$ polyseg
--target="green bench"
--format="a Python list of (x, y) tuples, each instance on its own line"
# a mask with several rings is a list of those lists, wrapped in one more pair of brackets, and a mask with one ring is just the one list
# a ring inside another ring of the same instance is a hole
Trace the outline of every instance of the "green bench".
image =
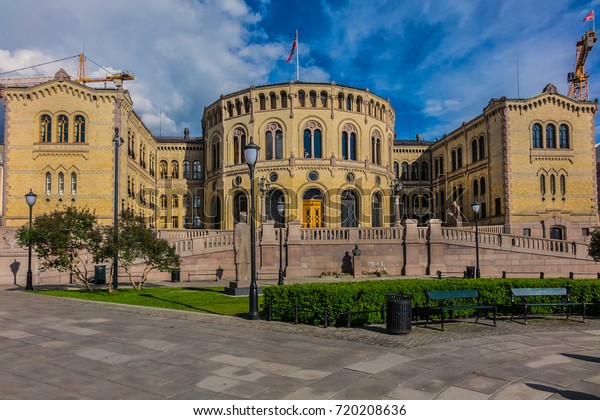
[(493, 318), (494, 326), (496, 326), (496, 304), (482, 303), (480, 299), (479, 292), (475, 289), (470, 290), (455, 290), (433, 291), (426, 291), (426, 328), (428, 325), (431, 312), (439, 312), (441, 319), (441, 329), (444, 330), (445, 313), (457, 310), (476, 310), (477, 317), (475, 322), (478, 322), (480, 311), (484, 310), (487, 312), (492, 309), (493, 313)]
[[(512, 306), (511, 315), (511, 320), (513, 319), (516, 307), (522, 309), (525, 324), (527, 324), (528, 309), (535, 307), (561, 307), (561, 313), (564, 313), (564, 307), (568, 308), (567, 320), (572, 313), (572, 308), (579, 305), (582, 309), (583, 322), (585, 323), (585, 309), (586, 305), (583, 301), (579, 302), (571, 302), (567, 288), (563, 287), (557, 288), (511, 288), (511, 302)], [(531, 301), (530, 298), (544, 298), (542, 297), (555, 298), (541, 302), (540, 300)]]

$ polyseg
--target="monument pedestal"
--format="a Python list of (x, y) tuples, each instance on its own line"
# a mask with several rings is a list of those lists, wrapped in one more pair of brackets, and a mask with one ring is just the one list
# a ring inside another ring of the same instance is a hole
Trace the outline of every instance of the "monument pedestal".
[[(232, 296), (249, 296), (250, 288), (250, 284), (246, 282), (230, 282), (229, 287), (225, 287), (224, 294)], [(258, 294), (262, 294), (262, 288), (258, 286)]]

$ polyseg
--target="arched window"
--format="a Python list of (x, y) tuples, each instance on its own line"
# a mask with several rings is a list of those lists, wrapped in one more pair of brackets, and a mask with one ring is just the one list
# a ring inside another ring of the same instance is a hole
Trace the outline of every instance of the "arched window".
[(246, 146), (246, 133), (242, 129), (238, 128), (234, 131), (233, 138), (234, 160), (234, 164), (244, 163), (245, 161), (244, 147)]
[(276, 94), (273, 92), (271, 92), (269, 96), (270, 103), (270, 107), (272, 110), (276, 109), (277, 102), (276, 99)]
[(560, 177), (560, 187), (561, 195), (563, 195), (563, 197), (566, 193), (566, 176), (563, 174), (561, 174)]
[(299, 103), (301, 107), (305, 107), (305, 95), (304, 91), (299, 91), (298, 93), (298, 97)]
[(221, 164), (220, 159), (220, 143), (218, 139), (214, 139), (216, 140), (213, 140), (212, 148), (211, 153), (212, 151), (212, 169), (215, 170), (219, 168), (220, 168)]
[(548, 124), (546, 127), (546, 148), (556, 148), (556, 127), (552, 124)]
[(283, 215), (280, 215), (277, 209), (277, 204), (281, 201), (285, 203), (286, 202), (284, 194), (282, 190), (278, 189), (271, 189), (267, 192), (266, 203), (266, 213), (265, 215), (267, 220), (273, 220), (275, 223), (275, 227), (283, 227), (285, 220), (285, 210)]
[(485, 140), (483, 136), (480, 136), (479, 139), (479, 159), (483, 159), (485, 156)]
[(194, 209), (198, 209), (201, 208), (201, 196), (197, 194), (196, 193), (193, 197), (193, 207)]
[(71, 175), (71, 193), (72, 195), (76, 195), (77, 189), (77, 174), (74, 172), (72, 172)]
[(342, 110), (343, 109), (344, 101), (344, 97), (343, 93), (339, 93), (338, 96), (338, 109)]
[(183, 178), (185, 179), (189, 179), (191, 175), (190, 166), (190, 162), (186, 160), (184, 160), (183, 163)]
[(537, 123), (535, 123), (532, 128), (532, 147), (535, 148), (542, 148), (542, 141), (541, 136), (542, 128), (541, 124)]
[(58, 118), (57, 123), (57, 141), (61, 143), (65, 143), (68, 142), (68, 127), (69, 123), (68, 121), (68, 117), (64, 115), (60, 115)]
[[(396, 179), (399, 179), (400, 177), (400, 166), (398, 162), (394, 162), (393, 166), (394, 168), (394, 174)], [(436, 163), (437, 165), (437, 160)]]
[(262, 111), (266, 110), (266, 99), (265, 95), (261, 93), (260, 95), (259, 93), (259, 109)]
[(356, 160), (356, 128), (350, 124), (346, 124), (342, 132), (341, 138), (342, 154), (342, 158), (346, 160)]
[(306, 126), (304, 133), (304, 158), (322, 158), (321, 127), (318, 123), (314, 122), (309, 122)]
[(474, 139), (471, 144), (472, 152), (472, 162), (476, 162), (478, 159), (478, 148), (477, 141)]
[(251, 112), (250, 111), (250, 101), (248, 97), (246, 95), (243, 99), (244, 108), (244, 112), (247, 113)]
[(52, 121), (50, 116), (48, 115), (42, 115), (40, 119), (40, 141), (43, 142), (51, 142), (52, 125)]
[(485, 196), (486, 192), (486, 182), (485, 177), (482, 177), (480, 180), (480, 194), (481, 196)]
[(198, 160), (197, 160), (193, 162), (192, 167), (192, 179), (201, 179), (202, 174), (201, 169), (201, 162)]
[(85, 129), (86, 131), (85, 123), (85, 119), (82, 115), (78, 115), (75, 117), (74, 124), (74, 141), (77, 143), (85, 143)]
[(352, 95), (348, 95), (346, 99), (346, 110), (348, 111), (352, 111), (353, 97)]
[(309, 94), (309, 98), (310, 106), (314, 108), (315, 106), (316, 108), (317, 96), (315, 91), (310, 91)]
[(454, 150), (452, 150), (451, 155), (451, 163), (452, 171), (455, 171), (457, 168), (456, 162), (457, 164), (456, 155), (456, 151)]
[(542, 174), (540, 176), (540, 193), (542, 196), (545, 195), (546, 191), (546, 183), (545, 176), (546, 175)]
[(417, 180), (419, 179), (418, 174), (418, 164), (417, 162), (413, 162), (411, 165), (411, 180)]
[(159, 201), (159, 204), (162, 209), (165, 209), (167, 206), (167, 198), (166, 194), (161, 194)]
[(191, 198), (189, 194), (184, 194), (183, 199), (183, 206), (185, 209), (189, 209), (191, 204)]
[(327, 108), (328, 104), (328, 95), (326, 91), (321, 91), (320, 96), (321, 105), (323, 108)]
[(342, 218), (341, 223), (342, 227), (358, 227), (358, 216), (359, 212), (358, 205), (359, 201), (355, 192), (351, 190), (346, 190), (342, 193), (341, 200), (341, 216)]
[(358, 96), (356, 102), (356, 111), (360, 113), (361, 111), (362, 113), (362, 107), (363, 101), (362, 97)]
[(566, 149), (570, 148), (569, 134), (569, 130), (567, 125), (563, 124), (561, 124), (559, 128), (559, 147), (562, 149)]
[(235, 103), (236, 113), (238, 116), (241, 115), (241, 105), (242, 105), (239, 99), (239, 98), (235, 100)]
[(474, 179), (473, 182), (473, 199), (475, 200), (478, 198), (479, 194), (479, 183), (477, 179)]
[(408, 180), (408, 163), (406, 162), (402, 162), (401, 167), (401, 180)]
[(166, 179), (167, 177), (168, 171), (167, 166), (167, 162), (163, 160), (161, 160), (159, 164), (159, 175), (160, 179)]
[(47, 172), (45, 176), (45, 189), (46, 195), (50, 195), (51, 193), (52, 180), (52, 176), (50, 172)]
[(371, 143), (372, 163), (379, 165), (381, 165), (381, 137), (378, 131), (375, 131), (371, 139)]
[(422, 162), (421, 165), (421, 180), (429, 180), (429, 170), (428, 163), (426, 162)]
[(555, 179), (555, 175), (553, 174), (551, 174), (550, 177), (550, 191), (551, 195), (555, 195), (556, 191)]
[(380, 193), (376, 193), (372, 195), (371, 210), (371, 223), (372, 227), (382, 227), (382, 199)]
[(64, 193), (64, 173), (62, 172), (61, 171), (58, 175), (58, 193), (59, 195), (63, 195)]
[(434, 162), (434, 178), (437, 178), (439, 173), (439, 163), (438, 159), (435, 159)]
[(237, 192), (234, 197), (233, 207), (233, 217), (235, 222), (237, 223), (241, 221), (240, 214), (242, 212), (248, 213), (248, 200), (246, 194), (242, 192)]
[(179, 177), (179, 162), (174, 160), (171, 163), (171, 178), (174, 179), (178, 179)]
[(173, 194), (171, 198), (172, 209), (173, 208), (178, 208), (179, 206), (179, 196), (177, 194)]
[(281, 91), (280, 95), (281, 99), (281, 107), (283, 108), (287, 108), (288, 106), (288, 96), (286, 91)]
[(440, 174), (445, 174), (444, 167), (444, 159), (442, 155), (439, 159), (439, 168)]
[(463, 164), (463, 154), (462, 147), (459, 147), (457, 150), (457, 168), (462, 168)]
[(228, 117), (231, 118), (233, 117), (233, 104), (229, 101), (227, 104), (227, 109)]
[(267, 126), (266, 137), (266, 149), (265, 147), (266, 160), (281, 159), (283, 158), (283, 145), (282, 130), (280, 126), (276, 123), (271, 123)]

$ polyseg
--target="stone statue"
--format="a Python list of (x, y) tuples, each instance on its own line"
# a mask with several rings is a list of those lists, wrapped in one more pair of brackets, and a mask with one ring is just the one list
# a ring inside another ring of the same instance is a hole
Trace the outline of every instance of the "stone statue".
[(247, 223), (247, 214), (244, 212), (240, 212), (240, 221), (235, 225), (234, 232), (234, 244), (236, 273), (236, 278), (238, 285), (250, 282), (251, 274), (251, 267), (250, 260), (251, 256), (250, 243), (250, 227)]
[(457, 226), (462, 226), (462, 213), (460, 207), (456, 201), (453, 202), (454, 210), (454, 216), (456, 220)]

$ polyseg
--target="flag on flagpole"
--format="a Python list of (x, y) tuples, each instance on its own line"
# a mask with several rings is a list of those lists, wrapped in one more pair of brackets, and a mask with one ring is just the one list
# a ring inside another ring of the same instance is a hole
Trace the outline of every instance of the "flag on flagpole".
[(594, 10), (592, 10), (583, 20), (583, 22), (590, 21), (590, 20), (594, 20)]
[(297, 33), (294, 39), (292, 47), (288, 58), (286, 61), (286, 63), (289, 63), (293, 57), (294, 55), (295, 50), (297, 45)]

